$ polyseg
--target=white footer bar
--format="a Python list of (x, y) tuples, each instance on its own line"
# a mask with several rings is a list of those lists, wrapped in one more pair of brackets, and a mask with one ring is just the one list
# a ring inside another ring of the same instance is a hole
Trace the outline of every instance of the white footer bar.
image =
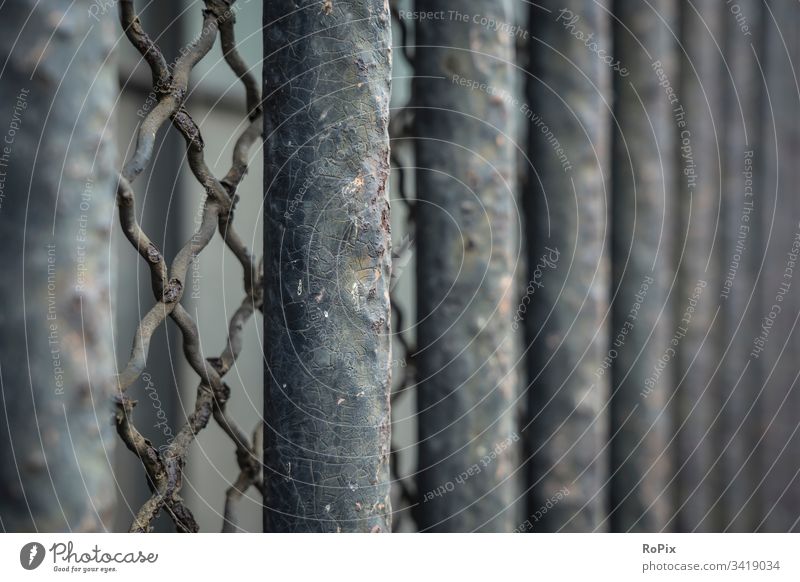
[(120, 534), (0, 534), (0, 569), (2, 581), (84, 579), (121, 581), (164, 580), (165, 576), (225, 582), (241, 575), (260, 580), (326, 582), (367, 580), (371, 582), (483, 581), (487, 582), (585, 580), (723, 581), (727, 582), (800, 580), (800, 538), (797, 534), (429, 534), (360, 535), (158, 534), (140, 535)]

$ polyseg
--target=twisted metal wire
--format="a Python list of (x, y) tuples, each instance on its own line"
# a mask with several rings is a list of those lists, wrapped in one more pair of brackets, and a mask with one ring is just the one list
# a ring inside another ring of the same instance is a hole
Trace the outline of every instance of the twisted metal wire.
[[(256, 310), (263, 311), (263, 261), (256, 261), (233, 226), (238, 186), (246, 173), (250, 147), (262, 136), (261, 96), (258, 83), (237, 51), (234, 32), (235, 14), (232, 8), (235, 0), (204, 0), (203, 25), (200, 35), (172, 65), (168, 65), (161, 51), (144, 30), (135, 12), (133, 0), (120, 0), (120, 18), (125, 34), (150, 67), (157, 102), (139, 126), (135, 153), (119, 174), (117, 200), (123, 232), (149, 266), (155, 304), (138, 324), (129, 361), (118, 379), (115, 420), (117, 431), (123, 442), (143, 463), (151, 496), (138, 511), (130, 528), (131, 532), (151, 532), (153, 522), (163, 509), (168, 513), (179, 532), (195, 532), (199, 530), (196, 520), (180, 495), (184, 468), (190, 445), (212, 417), (235, 444), (239, 475), (226, 492), (223, 532), (236, 531), (235, 504), (251, 486), (263, 494), (260, 457), (262, 428), (260, 422), (248, 436), (225, 411), (232, 390), (222, 379), (235, 363), (242, 349), (244, 327)], [(136, 217), (133, 183), (151, 161), (157, 132), (169, 120), (186, 141), (188, 165), (205, 192), (202, 217), (197, 231), (176, 254), (169, 267), (162, 253), (142, 229)], [(180, 328), (184, 356), (200, 379), (193, 411), (165, 450), (160, 451), (133, 425), (132, 412), (136, 402), (125, 393), (144, 370), (153, 333), (168, 317)], [(194, 66), (209, 52), (219, 35), (225, 61), (245, 86), (248, 125), (235, 144), (232, 165), (224, 177), (220, 180), (212, 174), (204, 159), (204, 145), (200, 130), (185, 108), (189, 75)], [(187, 271), (192, 263), (213, 238), (216, 230), (241, 264), (243, 271), (245, 298), (230, 320), (225, 349), (219, 357), (203, 360), (196, 323), (180, 302), (183, 296)]]
[[(407, 361), (407, 366), (402, 368), (402, 375), (395, 385), (392, 395), (392, 406), (401, 397), (409, 393), (415, 386), (415, 370), (414, 349), (404, 332), (406, 319), (404, 310), (392, 290), (391, 295), (392, 319), (394, 330), (394, 336), (400, 348), (400, 361)], [(410, 479), (404, 479), (399, 476), (399, 453), (392, 443), (390, 454), (393, 482), (398, 489), (400, 500), (403, 507), (393, 514), (393, 527), (396, 532), (410, 515), (413, 519), (419, 505), (415, 488)], [(391, 163), (397, 179), (397, 191), (408, 212), (404, 242), (414, 238), (416, 204), (409, 196), (407, 174), (411, 165), (400, 159), (399, 148), (391, 147)], [(405, 139), (411, 136), (411, 109), (404, 107), (394, 112), (390, 121), (389, 131), (391, 140)], [(401, 53), (413, 68), (413, 56), (410, 51), (406, 21), (400, 17), (397, 0), (391, 0), (390, 9), (393, 21), (399, 27), (400, 33)], [(403, 264), (403, 253), (409, 253), (413, 250), (403, 243), (393, 246), (396, 250), (393, 254), (393, 265)], [(392, 276), (391, 289), (394, 290), (398, 273), (393, 270)]]

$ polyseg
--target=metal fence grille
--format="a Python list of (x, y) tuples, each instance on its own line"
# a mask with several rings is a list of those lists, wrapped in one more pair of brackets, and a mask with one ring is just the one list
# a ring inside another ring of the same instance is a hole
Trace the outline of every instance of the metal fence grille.
[[(237, 531), (235, 504), (251, 486), (263, 494), (263, 481), (260, 461), (262, 430), (260, 422), (250, 435), (240, 428), (225, 410), (232, 390), (222, 379), (234, 365), (242, 347), (242, 330), (255, 311), (263, 308), (263, 263), (254, 259), (233, 226), (238, 186), (246, 173), (250, 148), (262, 135), (261, 95), (258, 83), (237, 51), (234, 31), (235, 15), (234, 0), (204, 0), (203, 26), (196, 39), (173, 64), (168, 64), (159, 48), (145, 32), (135, 12), (133, 0), (120, 0), (121, 23), (126, 35), (148, 64), (157, 101), (139, 126), (135, 153), (119, 174), (117, 201), (123, 233), (149, 266), (155, 304), (141, 320), (135, 334), (131, 356), (123, 372), (119, 375), (115, 417), (117, 431), (124, 443), (142, 462), (151, 496), (139, 510), (130, 528), (132, 532), (150, 532), (154, 520), (162, 510), (167, 512), (179, 532), (198, 532), (196, 521), (180, 495), (184, 469), (190, 445), (212, 416), (234, 443), (240, 472), (226, 494), (223, 531)], [(137, 219), (133, 183), (152, 160), (156, 132), (169, 120), (186, 140), (188, 166), (204, 192), (203, 214), (198, 229), (178, 252), (169, 266), (162, 253), (142, 229)], [(144, 371), (152, 334), (169, 317), (181, 331), (184, 356), (200, 379), (193, 411), (166, 449), (159, 450), (133, 425), (132, 412), (136, 402), (125, 393)], [(225, 61), (245, 86), (248, 125), (235, 143), (232, 166), (221, 180), (212, 174), (204, 159), (204, 145), (200, 130), (185, 108), (189, 75), (196, 64), (209, 52), (219, 36)], [(225, 350), (218, 358), (202, 358), (196, 323), (181, 304), (190, 265), (215, 236), (216, 231), (242, 266), (245, 298), (230, 320)]]
[[(407, 329), (408, 321), (405, 310), (395, 296), (396, 283), (404, 267), (409, 261), (414, 248), (415, 232), (415, 212), (416, 204), (409, 191), (409, 177), (414, 178), (414, 164), (404, 158), (399, 151), (411, 152), (411, 135), (412, 107), (403, 107), (392, 112), (389, 129), (390, 137), (392, 141), (391, 156), (393, 178), (397, 180), (395, 188), (407, 210), (407, 220), (403, 239), (393, 243), (391, 295), (393, 330), (399, 352), (392, 361), (404, 363), (398, 371), (399, 379), (395, 382), (392, 397), (392, 408), (399, 398), (409, 395), (415, 388), (416, 369), (414, 357), (415, 349), (408, 337)], [(400, 456), (393, 443), (391, 454), (391, 470), (394, 487), (398, 489), (400, 505), (393, 515), (393, 530), (398, 531), (408, 518), (413, 518), (418, 507), (418, 497), (412, 478), (401, 478), (399, 467)], [(394, 47), (400, 47), (402, 55), (413, 69), (413, 56), (409, 42), (406, 21), (400, 18), (398, 0), (392, 0), (390, 8), (393, 21), (400, 33), (399, 39), (393, 42)]]

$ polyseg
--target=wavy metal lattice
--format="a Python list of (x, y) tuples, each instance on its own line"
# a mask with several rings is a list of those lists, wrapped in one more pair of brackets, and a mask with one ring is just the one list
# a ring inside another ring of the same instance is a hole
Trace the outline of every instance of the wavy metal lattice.
[[(134, 339), (131, 357), (119, 377), (115, 416), (117, 431), (124, 443), (142, 461), (152, 495), (139, 510), (130, 528), (132, 532), (150, 532), (154, 520), (163, 509), (169, 514), (179, 532), (198, 532), (196, 521), (180, 495), (184, 468), (190, 445), (212, 416), (234, 443), (240, 473), (226, 493), (223, 531), (236, 531), (235, 504), (251, 486), (264, 493), (260, 458), (262, 426), (258, 424), (250, 436), (241, 430), (225, 410), (232, 391), (222, 378), (233, 366), (242, 348), (244, 326), (256, 310), (263, 311), (263, 261), (257, 262), (235, 230), (233, 224), (238, 186), (246, 173), (249, 149), (262, 135), (261, 95), (258, 83), (236, 50), (234, 0), (204, 0), (203, 25), (199, 36), (172, 65), (168, 65), (160, 49), (145, 32), (135, 12), (133, 0), (120, 0), (120, 20), (126, 35), (150, 67), (157, 102), (139, 126), (135, 153), (119, 174), (117, 201), (123, 233), (149, 266), (155, 304), (139, 323)], [(205, 191), (202, 219), (196, 232), (177, 253), (169, 267), (162, 253), (142, 229), (136, 217), (133, 183), (152, 160), (156, 133), (168, 120), (186, 141), (188, 166)], [(185, 358), (201, 379), (192, 413), (167, 447), (160, 451), (134, 425), (131, 412), (136, 403), (126, 393), (144, 370), (152, 334), (168, 317), (180, 328)], [(204, 159), (204, 145), (200, 130), (185, 108), (189, 75), (194, 66), (208, 53), (218, 36), (226, 62), (245, 86), (248, 125), (235, 144), (232, 166), (221, 180), (212, 174)], [(197, 325), (181, 303), (190, 265), (214, 237), (216, 231), (243, 267), (245, 299), (230, 319), (226, 347), (218, 358), (202, 359)]]

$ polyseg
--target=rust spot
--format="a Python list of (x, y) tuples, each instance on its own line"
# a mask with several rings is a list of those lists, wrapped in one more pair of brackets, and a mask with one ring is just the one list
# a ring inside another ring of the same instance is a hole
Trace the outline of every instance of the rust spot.
[(325, 15), (329, 15), (332, 13), (333, 9), (333, 4), (332, 0), (324, 0), (323, 2), (322, 11)]
[(160, 262), (162, 257), (160, 253), (152, 243), (148, 247), (147, 253), (147, 257), (149, 262), (153, 264), (156, 264)]
[(448, 55), (444, 62), (444, 68), (447, 72), (452, 74), (461, 72), (458, 59), (453, 55)]
[(476, 189), (479, 183), (479, 179), (477, 174), (471, 169), (467, 173), (467, 180), (470, 186), (474, 189)]
[(174, 278), (169, 281), (169, 283), (164, 291), (163, 298), (164, 303), (174, 303), (181, 297), (183, 285), (181, 281), (176, 278)]
[[(198, 127), (186, 110), (180, 108), (172, 117), (175, 124), (190, 146), (198, 150), (203, 150), (204, 143)], [(176, 96), (176, 99), (182, 100)]]
[(223, 404), (229, 400), (231, 393), (231, 389), (228, 384), (223, 382), (221, 390), (215, 394), (219, 403), (219, 404)]
[(381, 215), (381, 225), (383, 230), (387, 233), (391, 231), (390, 222), (387, 208), (383, 208)]
[(91, 390), (89, 385), (85, 382), (81, 382), (77, 387), (77, 391), (79, 398), (83, 401), (91, 401)]

